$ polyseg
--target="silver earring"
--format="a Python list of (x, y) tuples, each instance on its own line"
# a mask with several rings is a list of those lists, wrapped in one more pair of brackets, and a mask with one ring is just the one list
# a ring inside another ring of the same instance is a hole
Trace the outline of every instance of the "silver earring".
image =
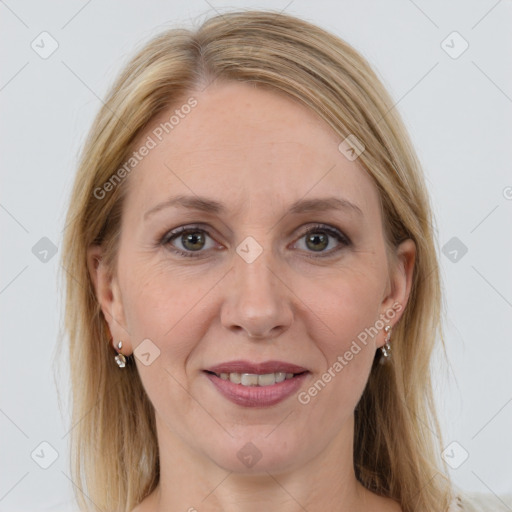
[(379, 362), (382, 364), (386, 363), (391, 357), (391, 347), (389, 343), (391, 336), (391, 331), (392, 329), (390, 325), (387, 325), (384, 330), (385, 330), (386, 334), (385, 343), (381, 348), (382, 356)]
[[(126, 358), (122, 353), (118, 353), (115, 357), (115, 360), (119, 367), (121, 368), (125, 368), (126, 364)], [(121, 350), (122, 346), (122, 341), (119, 341), (117, 345), (118, 349)]]

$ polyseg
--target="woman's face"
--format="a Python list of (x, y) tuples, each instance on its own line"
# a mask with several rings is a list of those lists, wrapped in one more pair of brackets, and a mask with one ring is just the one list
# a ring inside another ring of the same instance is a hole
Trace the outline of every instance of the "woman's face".
[[(193, 96), (198, 103), (159, 141), (152, 131), (171, 116), (176, 107), (162, 115), (140, 140), (144, 142), (149, 134), (158, 144), (130, 171), (128, 192), (124, 206), (116, 276), (110, 281), (98, 274), (108, 292), (99, 295), (115, 341), (123, 340), (123, 354), (135, 353), (138, 372), (156, 412), (160, 447), (183, 449), (230, 471), (249, 471), (253, 464), (261, 471), (295, 468), (334, 448), (343, 446), (348, 456), (352, 454), (353, 413), (365, 387), (377, 347), (384, 345), (384, 323), (395, 325), (408, 298), (415, 247), (410, 240), (400, 246), (394, 272), (389, 273), (377, 190), (367, 173), (338, 149), (341, 139), (311, 111), (283, 95), (235, 82), (212, 85)], [(235, 361), (244, 361), (214, 375), (205, 370)], [(282, 374), (302, 371), (306, 373), (281, 382)], [(275, 362), (258, 368), (258, 363)]]

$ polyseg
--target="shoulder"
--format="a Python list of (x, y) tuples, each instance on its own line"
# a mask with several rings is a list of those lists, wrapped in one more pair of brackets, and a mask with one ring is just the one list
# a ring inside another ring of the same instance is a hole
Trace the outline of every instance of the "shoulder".
[(452, 502), (448, 512), (510, 512), (512, 509), (512, 494), (503, 495), (499, 495), (467, 491), (458, 489), (454, 492), (456, 496)]

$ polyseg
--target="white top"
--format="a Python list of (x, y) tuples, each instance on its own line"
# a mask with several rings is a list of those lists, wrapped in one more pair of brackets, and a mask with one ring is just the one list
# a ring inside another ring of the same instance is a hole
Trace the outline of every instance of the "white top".
[(471, 492), (458, 489), (455, 489), (457, 497), (453, 501), (450, 506), (448, 512), (512, 512), (512, 494), (502, 495), (499, 496), (492, 494)]

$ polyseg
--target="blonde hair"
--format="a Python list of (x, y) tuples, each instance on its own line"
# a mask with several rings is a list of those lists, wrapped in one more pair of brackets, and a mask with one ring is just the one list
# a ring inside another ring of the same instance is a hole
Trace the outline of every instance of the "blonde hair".
[(65, 326), (68, 335), (72, 394), (71, 469), (81, 510), (89, 510), (89, 501), (103, 510), (128, 512), (154, 490), (159, 480), (159, 463), (154, 411), (133, 363), (120, 372), (114, 361), (108, 327), (101, 311), (87, 267), (87, 249), (93, 244), (101, 244), (113, 273), (115, 269), (122, 206), (129, 177), (100, 199), (94, 194), (129, 157), (133, 147), (156, 115), (215, 80), (238, 80), (286, 93), (315, 111), (340, 136), (340, 142), (352, 133), (366, 146), (357, 160), (373, 179), (379, 191), (386, 239), (390, 250), (409, 237), (416, 243), (416, 259), (409, 302), (393, 333), (392, 365), (374, 364), (365, 390), (355, 412), (354, 466), (358, 480), (372, 492), (398, 500), (404, 512), (446, 510), (452, 496), (448, 473), (440, 455), (443, 446), (433, 398), (430, 360), (437, 338), (445, 347), (441, 327), (442, 302), (440, 280), (429, 200), (419, 162), (393, 101), (365, 59), (344, 41), (305, 21), (272, 11), (235, 11), (210, 18), (195, 31), (171, 29), (149, 41), (127, 65), (114, 84), (96, 118), (83, 149), (67, 215), (62, 264), (66, 271)]

